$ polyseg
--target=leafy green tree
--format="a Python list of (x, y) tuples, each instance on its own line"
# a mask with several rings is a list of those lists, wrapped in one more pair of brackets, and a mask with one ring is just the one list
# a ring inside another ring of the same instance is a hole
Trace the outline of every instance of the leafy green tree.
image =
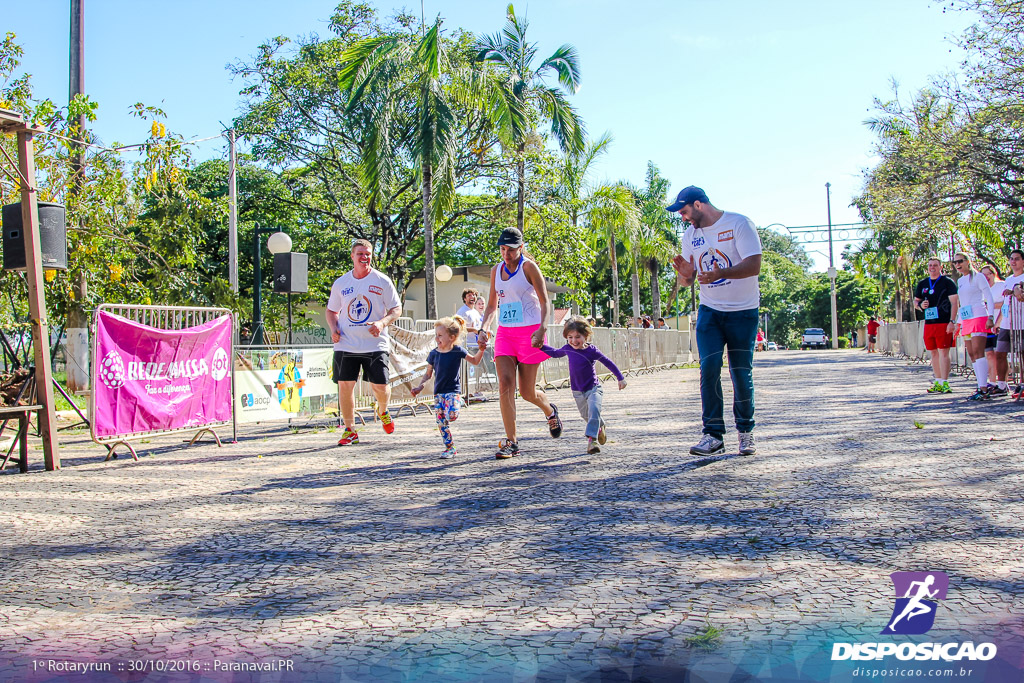
[[(332, 38), (308, 37), (289, 53), (290, 40), (282, 37), (262, 46), (253, 63), (233, 65), (233, 72), (244, 80), (245, 111), (236, 121), (236, 128), (252, 142), (253, 160), (284, 175), (289, 192), (277, 199), (304, 212), (308, 221), (326, 231), (332, 254), (339, 267), (347, 262), (348, 248), (354, 238), (366, 238), (375, 244), (378, 266), (391, 276), (401, 290), (413, 271), (422, 266), (426, 249), (423, 228), (422, 158), (431, 158), (431, 177), (435, 177), (434, 160), (422, 145), (423, 80), (414, 65), (389, 62), (397, 71), (371, 68), (401, 42), (403, 52), (422, 46), (419, 65), (442, 64), (429, 55), (433, 48), (417, 39), (414, 18), (400, 13), (390, 24), (379, 23), (375, 10), (368, 5), (342, 1), (331, 20)], [(495, 149), (497, 144), (484, 117), (467, 116), (462, 108), (456, 114), (454, 141), (430, 143), (436, 151), (455, 148), (458, 157), (445, 163), (442, 176), (452, 170), (455, 190), (469, 187), (500, 173), (503, 163)], [(465, 198), (457, 194), (451, 195), (451, 209), (431, 227), (435, 239), (467, 216), (483, 216), (498, 205), (485, 206), (475, 197)], [(451, 60), (470, 63), (472, 37), (459, 33), (445, 49)], [(355, 47), (378, 45), (358, 72), (345, 72), (354, 65)], [(354, 106), (350, 101), (350, 89), (344, 86), (350, 77), (353, 84), (366, 84)], [(444, 86), (427, 92), (431, 108), (447, 95)], [(386, 110), (387, 126), (374, 119)], [(385, 92), (384, 83), (393, 83), (394, 89)]]
[[(459, 48), (442, 40), (439, 19), (414, 45), (407, 36), (387, 35), (363, 39), (347, 49), (343, 55), (339, 83), (348, 96), (347, 112), (354, 112), (365, 104), (372, 110), (367, 144), (362, 147), (359, 162), (363, 184), (372, 197), (379, 197), (383, 186), (392, 185), (393, 156), (396, 152), (391, 135), (394, 123), (409, 107), (398, 94), (408, 89), (415, 93), (415, 101), (411, 108), (413, 123), (410, 151), (419, 171), (418, 177), (421, 193), (427, 316), (437, 318), (434, 272), (434, 222), (452, 211), (457, 187), (457, 165), (459, 161), (459, 142), (473, 131), (480, 137), (485, 123), (480, 115), (494, 99), (504, 100), (502, 109), (521, 119), (514, 102), (501, 87), (485, 88), (493, 82), (473, 74), (468, 64), (459, 65), (449, 52)], [(468, 107), (459, 110), (459, 100)]]
[(892, 253), (859, 254), (857, 268), (862, 271), (885, 264), (888, 270), (871, 274), (881, 283), (882, 298), (896, 307), (898, 321), (909, 314), (909, 286), (923, 256), (962, 251), (1001, 270), (1005, 265), (1005, 251), (1024, 242), (1024, 224), (1021, 220), (1024, 198), (1020, 169), (1024, 167), (1024, 150), (1019, 143), (1024, 126), (1024, 99), (1021, 88), (1024, 53), (1018, 39), (1024, 29), (1024, 4), (1016, 0), (959, 0), (948, 7), (972, 12), (977, 21), (958, 39), (966, 54), (961, 75), (937, 78), (908, 98), (903, 98), (895, 88), (891, 99), (875, 101), (876, 112), (866, 123), (877, 136), (875, 152), (880, 161), (865, 174), (865, 189), (855, 202), (865, 221), (874, 228), (878, 241), (871, 249), (885, 249)]
[[(876, 284), (849, 271), (837, 271), (836, 290), (839, 334), (846, 334), (865, 323), (869, 315), (873, 315), (877, 297)], [(798, 329), (813, 327), (819, 327), (827, 330), (831, 329), (831, 305), (830, 282), (826, 273), (814, 273), (806, 280), (799, 296), (803, 303), (796, 317)]]
[(778, 233), (768, 229), (758, 228), (763, 251), (761, 272), (759, 276), (760, 300), (760, 312), (767, 315), (769, 339), (792, 345), (798, 341), (802, 322), (797, 319), (805, 305), (803, 294), (809, 279), (807, 272), (813, 263), (799, 242), (791, 236)]

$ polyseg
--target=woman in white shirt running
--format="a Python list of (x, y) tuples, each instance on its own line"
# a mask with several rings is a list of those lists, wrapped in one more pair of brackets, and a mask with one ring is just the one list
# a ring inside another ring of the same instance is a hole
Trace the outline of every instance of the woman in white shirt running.
[(560, 437), (562, 426), (557, 409), (536, 385), (539, 364), (549, 357), (537, 347), (544, 343), (545, 324), (549, 311), (549, 301), (545, 281), (539, 268), (526, 252), (522, 234), (517, 228), (505, 228), (498, 239), (502, 260), (491, 270), (491, 286), (480, 334), (485, 339), (487, 330), (497, 311), (498, 327), (494, 343), (494, 353), (499, 385), (499, 403), (506, 436), (499, 443), (496, 459), (506, 459), (520, 455), (516, 429), (516, 395), (518, 374), (518, 390), (523, 399), (543, 410), (552, 438)]
[(979, 389), (967, 400), (985, 400), (990, 397), (987, 390), (988, 372), (988, 362), (985, 356), (985, 349), (987, 334), (986, 330), (993, 326), (993, 318), (989, 311), (994, 311), (994, 304), (989, 284), (984, 275), (972, 269), (970, 260), (964, 253), (956, 253), (952, 263), (961, 275), (958, 281), (958, 294), (950, 297), (958, 321), (953, 333), (964, 337), (965, 345), (972, 362)]

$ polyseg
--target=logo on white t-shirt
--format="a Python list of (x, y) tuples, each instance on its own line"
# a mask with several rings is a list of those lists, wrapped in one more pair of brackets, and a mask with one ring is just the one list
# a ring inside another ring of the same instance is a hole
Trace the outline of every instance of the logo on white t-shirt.
[(369, 319), (372, 310), (372, 306), (368, 298), (364, 295), (360, 295), (350, 301), (348, 307), (347, 314), (350, 321), (355, 324), (360, 324), (364, 323)]
[[(709, 272), (713, 270), (716, 265), (721, 269), (729, 268), (732, 264), (728, 256), (719, 249), (712, 248), (704, 252), (700, 258), (700, 263), (702, 271)], [(719, 284), (725, 282), (726, 278), (722, 278), (709, 284)]]

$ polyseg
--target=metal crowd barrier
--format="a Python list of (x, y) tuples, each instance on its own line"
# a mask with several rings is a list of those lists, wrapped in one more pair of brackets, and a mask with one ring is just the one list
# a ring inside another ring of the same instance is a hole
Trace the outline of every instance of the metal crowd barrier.
[(1009, 296), (1009, 307), (1004, 300), (1004, 321), (1001, 325), (1010, 331), (1010, 351), (1007, 358), (1008, 364), (1007, 380), (1011, 386), (1017, 385), (1017, 401), (1024, 399), (1024, 393), (1021, 389), (1024, 384), (1024, 302), (1017, 301), (1015, 297)]
[[(885, 324), (879, 330), (877, 348), (883, 354), (917, 363), (930, 363), (931, 357), (930, 352), (925, 349), (923, 339), (924, 321)], [(1011, 385), (1024, 383), (1024, 304), (1011, 297), (1009, 309), (1005, 311), (1001, 327), (1009, 329), (1016, 328), (1017, 334), (1010, 334), (1011, 349), (1008, 355), (1008, 372), (1007, 379)], [(962, 337), (957, 336), (954, 348), (950, 348), (951, 373), (969, 377), (973, 375), (973, 369)]]
[[(694, 360), (690, 350), (690, 330), (660, 330), (636, 328), (594, 328), (591, 342), (618, 367), (625, 376), (642, 374), (690, 363)], [(484, 362), (463, 375), (477, 378), (470, 382), (470, 395), (482, 397), (498, 396), (497, 379), (493, 364), (493, 348), (488, 346)], [(543, 362), (539, 369), (537, 382), (543, 389), (569, 387), (568, 358), (553, 358)], [(565, 344), (561, 325), (548, 325), (547, 330), (547, 343), (556, 348)], [(599, 362), (597, 366), (598, 376), (605, 379), (613, 375)]]
[[(593, 343), (616, 364), (624, 375), (638, 375), (693, 362), (689, 330), (662, 330), (631, 328), (594, 328)], [(391, 356), (392, 392), (390, 405), (393, 415), (412, 414), (433, 410), (432, 384), (428, 382), (422, 393), (415, 397), (410, 392), (426, 371), (425, 357), (434, 346), (433, 320), (416, 320), (414, 330), (405, 325), (391, 331), (395, 342)], [(480, 365), (463, 364), (463, 392), (467, 402), (498, 399), (499, 391), (492, 336)], [(544, 389), (569, 387), (568, 362), (566, 358), (544, 360), (538, 372), (537, 384)], [(356, 421), (363, 424), (377, 419), (374, 410), (375, 398), (371, 389), (361, 379), (356, 383)], [(317, 418), (341, 419), (336, 396), (331, 396), (288, 421), (294, 425), (293, 419), (310, 421)], [(236, 357), (248, 359), (251, 364), (258, 367), (260, 357), (295, 352), (299, 347), (263, 346), (237, 350)], [(548, 326), (548, 344), (557, 347), (563, 346), (562, 325)], [(598, 374), (603, 380), (612, 377), (611, 372), (598, 363)], [(478, 347), (462, 342), (470, 353), (475, 353)]]
[[(94, 374), (99, 366), (97, 334), (98, 313), (102, 311), (117, 315), (142, 325), (167, 331), (182, 330), (203, 325), (225, 316), (232, 316), (232, 346), (228, 351), (228, 357), (233, 358), (235, 350), (233, 340), (237, 333), (232, 312), (228, 308), (139, 305), (102, 303), (95, 309), (91, 323), (92, 348), (90, 354)], [(89, 395), (89, 411), (90, 433), (92, 441), (107, 448), (107, 461), (115, 456), (115, 449), (122, 445), (126, 447), (134, 460), (138, 461), (138, 454), (130, 441), (152, 435), (163, 435), (184, 432), (196, 432), (187, 444), (192, 445), (205, 433), (211, 434), (219, 447), (223, 443), (214, 428), (231, 426), (235, 437), (234, 402), (232, 401), (232, 417), (231, 421), (213, 422), (175, 429), (153, 429), (103, 436), (97, 435), (95, 415), (96, 411), (96, 394), (93, 390)], [(230, 376), (233, 396), (234, 388), (234, 364), (232, 361)], [(95, 376), (91, 376), (92, 386), (95, 387)]]
[[(916, 363), (927, 364), (931, 362), (930, 352), (925, 349), (923, 337), (924, 321), (905, 322), (884, 324), (878, 330), (876, 348), (882, 354)], [(951, 373), (969, 376), (973, 374), (973, 367), (969, 360), (962, 338), (957, 335), (954, 348), (950, 348)]]

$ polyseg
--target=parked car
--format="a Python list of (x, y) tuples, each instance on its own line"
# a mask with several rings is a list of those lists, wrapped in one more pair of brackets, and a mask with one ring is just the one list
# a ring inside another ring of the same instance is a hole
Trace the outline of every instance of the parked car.
[(804, 350), (812, 348), (818, 348), (823, 349), (828, 348), (828, 338), (822, 328), (806, 328), (801, 338), (800, 349)]
[(766, 350), (769, 351), (775, 351), (779, 350), (779, 347), (777, 343), (773, 341), (769, 341), (766, 345)]

